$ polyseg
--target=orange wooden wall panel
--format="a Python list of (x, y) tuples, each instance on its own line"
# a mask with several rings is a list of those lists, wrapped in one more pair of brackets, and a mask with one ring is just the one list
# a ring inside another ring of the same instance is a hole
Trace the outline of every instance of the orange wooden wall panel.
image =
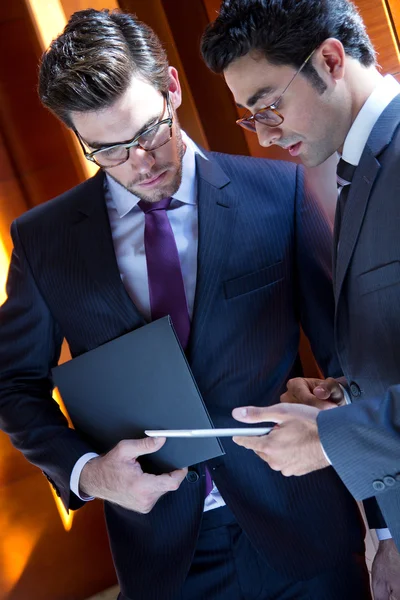
[(75, 515), (74, 525), (69, 533), (64, 530), (51, 495), (47, 481), (36, 468), (31, 475), (0, 488), (0, 525), (2, 533), (0, 540), (0, 600), (84, 600), (90, 596), (115, 584), (116, 578), (111, 559), (103, 517), (102, 503), (95, 501), (90, 503)]
[[(70, 151), (64, 130), (54, 117), (41, 106), (36, 90), (37, 84), (38, 64), (41, 53), (33, 26), (23, 0), (13, 0), (15, 14), (14, 18), (7, 18), (7, 12), (0, 13), (0, 124), (9, 154), (12, 159), (20, 185), (30, 206), (37, 204), (49, 199), (81, 181), (83, 177)], [(47, 169), (59, 170), (59, 179), (49, 178)], [(38, 185), (31, 185), (35, 180)]]
[(397, 34), (397, 40), (399, 44), (400, 36), (400, 4), (399, 0), (387, 0), (387, 1), (389, 8)]
[(383, 74), (389, 73), (394, 74), (399, 72), (399, 62), (395, 43), (392, 36), (390, 25), (387, 19), (384, 7), (382, 0), (357, 0), (355, 3), (359, 9), (367, 29), (378, 55), (378, 63), (380, 66)]

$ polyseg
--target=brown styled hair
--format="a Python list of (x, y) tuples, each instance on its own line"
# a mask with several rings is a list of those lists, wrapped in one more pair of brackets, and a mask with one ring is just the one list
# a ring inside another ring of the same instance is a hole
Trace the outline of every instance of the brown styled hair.
[(73, 127), (69, 116), (72, 111), (86, 112), (107, 108), (125, 92), (133, 75), (141, 77), (161, 92), (167, 93), (169, 85), (168, 60), (160, 41), (152, 29), (132, 15), (116, 11), (87, 9), (74, 13), (61, 34), (53, 40), (50, 46), (43, 56), (40, 67), (38, 91), (42, 103), (69, 127)]

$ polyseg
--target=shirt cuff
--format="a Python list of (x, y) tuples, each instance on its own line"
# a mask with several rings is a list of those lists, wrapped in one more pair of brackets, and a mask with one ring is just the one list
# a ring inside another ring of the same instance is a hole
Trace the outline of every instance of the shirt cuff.
[(79, 482), (81, 473), (84, 467), (88, 461), (100, 455), (93, 453), (86, 453), (77, 461), (72, 471), (70, 479), (70, 487), (71, 491), (83, 501), (89, 501), (94, 499), (94, 497), (86, 496), (87, 495), (81, 496), (79, 489)]
[(392, 538), (392, 536), (389, 529), (387, 528), (380, 528), (375, 530), (376, 532), (377, 537), (379, 541), (387, 540)]
[(347, 390), (339, 383), (339, 385), (344, 395), (345, 400), (346, 404), (347, 405), (352, 403), (350, 396)]
[(322, 451), (327, 461), (328, 461), (329, 465), (332, 465), (332, 463), (329, 458), (322, 444), (323, 443), (320, 443)]

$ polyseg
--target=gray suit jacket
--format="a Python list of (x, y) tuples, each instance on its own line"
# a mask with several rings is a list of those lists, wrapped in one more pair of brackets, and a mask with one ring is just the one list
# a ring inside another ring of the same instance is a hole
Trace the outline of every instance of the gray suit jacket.
[(375, 496), (398, 547), (400, 548), (400, 95), (394, 99), (381, 116), (370, 135), (353, 180), (340, 226), (335, 264), (335, 294), (336, 300), (335, 339), (341, 365), (349, 383), (353, 404), (339, 409), (320, 413), (318, 420), (321, 441), (334, 467), (352, 494), (360, 500)]

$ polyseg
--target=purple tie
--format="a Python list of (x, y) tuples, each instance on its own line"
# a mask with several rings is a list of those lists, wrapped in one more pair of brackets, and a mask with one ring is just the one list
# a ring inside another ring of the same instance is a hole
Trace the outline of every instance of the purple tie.
[[(152, 321), (168, 315), (171, 317), (175, 330), (184, 350), (187, 348), (190, 331), (190, 321), (179, 257), (173, 232), (166, 211), (171, 202), (172, 198), (167, 198), (155, 203), (140, 201), (138, 205), (145, 215), (145, 232), (144, 237)], [(209, 471), (205, 466), (205, 493), (207, 497), (214, 486)]]
[(152, 321), (168, 315), (171, 317), (175, 330), (184, 350), (187, 348), (190, 331), (190, 321), (179, 257), (173, 232), (166, 211), (170, 204), (172, 198), (167, 198), (155, 203), (141, 201), (137, 204), (145, 214), (145, 233), (144, 237), (149, 287), (151, 313)]

